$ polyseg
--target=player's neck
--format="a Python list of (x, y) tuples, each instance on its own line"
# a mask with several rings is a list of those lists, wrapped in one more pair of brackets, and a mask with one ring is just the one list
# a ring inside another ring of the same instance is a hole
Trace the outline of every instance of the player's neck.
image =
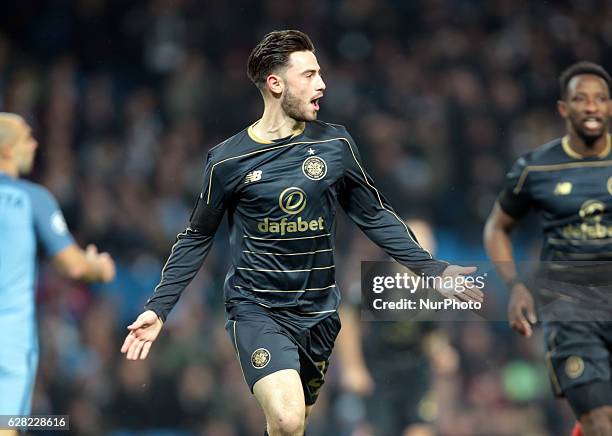
[(583, 157), (604, 157), (609, 154), (611, 145), (610, 142), (610, 136), (607, 132), (592, 142), (587, 142), (575, 132), (570, 130), (568, 133), (568, 145), (573, 152)]
[(0, 173), (4, 173), (14, 178), (18, 178), (18, 172), (16, 167), (12, 163), (2, 160), (0, 160)]
[(260, 138), (266, 141), (272, 141), (276, 140), (300, 133), (304, 130), (305, 122), (296, 120), (287, 115), (281, 108), (280, 106), (266, 106), (262, 118), (252, 126), (252, 130), (258, 138)]

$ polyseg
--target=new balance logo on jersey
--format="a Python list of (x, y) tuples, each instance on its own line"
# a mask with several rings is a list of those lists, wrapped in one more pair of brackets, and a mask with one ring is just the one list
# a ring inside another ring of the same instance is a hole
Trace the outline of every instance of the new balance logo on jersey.
[(571, 193), (572, 189), (572, 183), (570, 182), (558, 182), (555, 188), (554, 193), (556, 195), (568, 195)]
[(248, 173), (245, 177), (244, 183), (246, 184), (254, 182), (261, 180), (262, 175), (262, 171), (260, 170), (256, 170)]

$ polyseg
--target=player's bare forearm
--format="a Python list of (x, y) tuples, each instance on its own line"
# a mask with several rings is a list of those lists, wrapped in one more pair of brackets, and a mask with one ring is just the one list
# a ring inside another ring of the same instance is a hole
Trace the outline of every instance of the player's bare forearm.
[(516, 221), (502, 210), (497, 202), (485, 225), (484, 236), (485, 247), (499, 274), (506, 283), (511, 294), (508, 309), (508, 320), (511, 327), (519, 333), (527, 337), (532, 335), (532, 326), (537, 320), (534, 301), (530, 291), (518, 279), (516, 267), (513, 258), (513, 253), (510, 232)]
[(75, 280), (82, 280), (88, 282), (109, 282), (113, 280), (115, 276), (115, 264), (111, 257), (108, 253), (98, 253), (96, 245), (88, 245), (85, 251), (75, 244), (71, 244), (54, 257), (54, 262), (59, 271), (63, 274)]
[(338, 351), (340, 361), (342, 368), (340, 374), (340, 381), (343, 388), (359, 395), (370, 395), (374, 388), (374, 383), (368, 370), (364, 358), (362, 344), (362, 334), (357, 310), (353, 307), (344, 307), (339, 309), (339, 312), (342, 324), (342, 328), (339, 334), (336, 347)]
[(506, 283), (514, 280), (517, 276), (516, 266), (513, 259), (513, 251), (510, 233), (516, 221), (502, 210), (498, 203), (496, 202), (493, 209), (486, 222), (483, 235), (485, 248), (488, 255), (501, 277)]
[(348, 308), (344, 307), (339, 310), (342, 326), (339, 336), (339, 340), (337, 346), (340, 360), (343, 367), (358, 364), (364, 364), (363, 354), (361, 344), (361, 331), (357, 314), (355, 308)]

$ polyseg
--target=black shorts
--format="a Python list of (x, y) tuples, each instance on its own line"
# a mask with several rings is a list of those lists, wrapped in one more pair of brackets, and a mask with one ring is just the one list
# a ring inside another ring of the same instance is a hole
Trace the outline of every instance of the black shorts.
[(238, 357), (244, 377), (251, 391), (258, 380), (277, 371), (285, 369), (294, 369), (300, 373), (306, 405), (314, 404), (318, 396), (319, 390), (323, 384), (333, 346), (341, 326), (338, 313), (334, 312), (310, 328), (298, 326), (294, 323), (287, 322), (267, 309), (249, 304), (249, 310), (241, 310), (229, 314), (226, 328)]
[(557, 396), (566, 396), (577, 417), (595, 408), (607, 405), (612, 405), (612, 391), (611, 374), (612, 358), (611, 354), (612, 346), (612, 322), (562, 321), (547, 321), (543, 323), (547, 346), (546, 361), (553, 389)]
[[(374, 427), (376, 434), (385, 435), (401, 435), (406, 427), (417, 424), (427, 424), (422, 415), (422, 405), (431, 389), (430, 382), (430, 366), (428, 360), (417, 351), (417, 357), (409, 355), (412, 350), (408, 349), (402, 359), (394, 353), (390, 356), (378, 356), (372, 359), (371, 373), (375, 383), (375, 391), (366, 400), (366, 410), (368, 421)], [(397, 382), (400, 380), (409, 380), (409, 384)]]

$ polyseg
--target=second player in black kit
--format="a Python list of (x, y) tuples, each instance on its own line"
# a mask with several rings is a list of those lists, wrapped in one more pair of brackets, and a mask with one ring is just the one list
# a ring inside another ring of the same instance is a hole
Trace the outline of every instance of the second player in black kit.
[(507, 176), (507, 184), (499, 198), (500, 205), (505, 212), (516, 218), (520, 218), (533, 208), (539, 212), (544, 237), (541, 258), (546, 261), (612, 260), (612, 246), (607, 242), (612, 236), (612, 160), (610, 134), (605, 134), (605, 148), (595, 156), (587, 157), (578, 154), (570, 147), (568, 135), (544, 145), (520, 158)]
[[(599, 65), (578, 62), (561, 76), (562, 99), (559, 103), (561, 113), (567, 121), (568, 134), (521, 156), (507, 175), (506, 184), (487, 223), (485, 239), (490, 257), (495, 261), (511, 292), (509, 315), (512, 326), (527, 337), (531, 335), (531, 324), (536, 321), (533, 295), (539, 307), (539, 315), (544, 327), (547, 349), (546, 358), (552, 385), (556, 394), (567, 398), (582, 426), (585, 435), (612, 434), (612, 379), (611, 375), (612, 327), (612, 287), (610, 278), (612, 261), (612, 147), (608, 131), (610, 115), (610, 77)], [(530, 209), (538, 212), (543, 234), (541, 261), (535, 279), (525, 286), (516, 272), (511, 257), (510, 241), (505, 235)]]

